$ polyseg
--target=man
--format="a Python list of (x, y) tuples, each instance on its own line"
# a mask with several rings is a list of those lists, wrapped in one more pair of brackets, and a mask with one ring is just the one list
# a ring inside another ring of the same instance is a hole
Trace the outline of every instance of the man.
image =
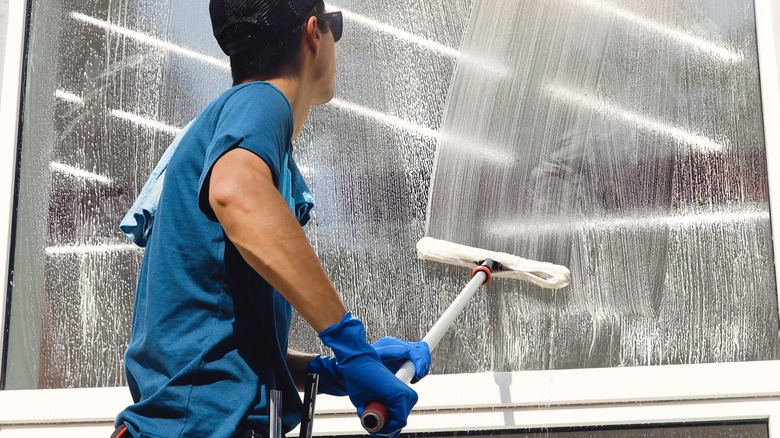
[[(283, 429), (289, 432), (301, 418), (301, 401), (297, 392), (307, 372), (319, 373), (321, 393), (348, 395), (360, 414), (369, 402), (381, 402), (388, 408), (390, 419), (379, 435), (399, 432), (417, 398), (416, 393), (392, 375), (407, 358), (415, 363), (417, 380), (427, 373), (431, 357), (427, 345), (384, 337), (372, 346), (366, 342), (363, 324), (347, 311), (300, 227), (309, 219), (308, 190), (292, 157), (292, 142), (301, 130), (312, 105), (325, 103), (334, 96), (335, 46), (342, 30), (341, 13), (325, 13), (322, 0), (211, 0), (210, 9), (215, 37), (229, 58), (235, 86), (213, 101), (181, 136), (168, 165), (139, 277), (131, 339), (125, 358), (128, 380), (134, 403), (117, 416), (115, 436), (228, 438), (238, 436), (268, 436), (268, 395), (271, 388), (283, 392)], [(333, 350), (335, 357), (308, 355), (287, 350), (292, 305), (318, 333), (324, 344)]]

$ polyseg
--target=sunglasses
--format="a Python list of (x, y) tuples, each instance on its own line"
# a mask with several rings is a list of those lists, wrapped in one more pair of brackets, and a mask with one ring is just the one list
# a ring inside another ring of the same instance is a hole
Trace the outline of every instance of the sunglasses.
[(329, 26), (334, 38), (334, 42), (337, 42), (341, 38), (343, 29), (343, 19), (341, 10), (334, 12), (329, 12), (316, 15), (315, 14), (315, 18), (320, 21), (327, 22)]

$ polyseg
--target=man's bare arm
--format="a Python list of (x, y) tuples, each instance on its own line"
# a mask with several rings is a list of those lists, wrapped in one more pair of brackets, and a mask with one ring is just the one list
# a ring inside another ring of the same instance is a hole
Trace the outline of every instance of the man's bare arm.
[(246, 262), (287, 299), (290, 303), (317, 332), (339, 322), (347, 311), (290, 208), (273, 183), (272, 174), (267, 164), (255, 154), (245, 149), (235, 148), (224, 154), (213, 166), (209, 183), (209, 202), (226, 234), (237, 248)]
[(305, 390), (306, 377), (308, 373), (308, 365), (317, 355), (305, 353), (290, 349), (288, 349), (287, 356), (287, 365), (293, 378), (298, 390), (301, 391)]

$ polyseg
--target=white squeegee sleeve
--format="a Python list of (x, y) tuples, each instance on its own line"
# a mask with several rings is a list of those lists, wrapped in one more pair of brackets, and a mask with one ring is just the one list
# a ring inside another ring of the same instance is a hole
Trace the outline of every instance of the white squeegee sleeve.
[(556, 289), (567, 286), (570, 282), (571, 275), (569, 269), (564, 266), (527, 259), (507, 253), (490, 251), (454, 243), (429, 237), (424, 237), (418, 241), (417, 246), (418, 255), (420, 259), (474, 268), (487, 259), (495, 261), (501, 265), (499, 269), (493, 271), (493, 276), (518, 279), (531, 282), (541, 287)]
[[(417, 244), (418, 255), (421, 259), (474, 268), (487, 260), (498, 262), (501, 268), (492, 271), (492, 276), (514, 278), (532, 282), (544, 288), (562, 288), (570, 283), (570, 272), (568, 268), (558, 265), (526, 259), (506, 253), (494, 252), (453, 243), (424, 236)], [(488, 278), (485, 272), (479, 270), (474, 273), (472, 278), (436, 322), (423, 339), (433, 351), (476, 292)], [(414, 376), (415, 368), (411, 361), (406, 361), (395, 375), (405, 383), (410, 383)]]

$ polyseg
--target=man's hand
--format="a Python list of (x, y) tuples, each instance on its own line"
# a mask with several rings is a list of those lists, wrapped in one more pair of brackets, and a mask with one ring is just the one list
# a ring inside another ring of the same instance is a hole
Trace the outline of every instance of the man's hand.
[(339, 323), (325, 329), (319, 334), (324, 344), (333, 350), (336, 358), (337, 369), (343, 377), (347, 393), (356, 409), (358, 416), (362, 416), (366, 406), (372, 402), (379, 402), (386, 407), (390, 418), (382, 429), (376, 435), (396, 435), (406, 424), (408, 415), (417, 400), (417, 394), (408, 386), (393, 375), (382, 362), (375, 349), (366, 342), (364, 326), (360, 320), (347, 313)]
[(415, 367), (415, 375), (411, 383), (415, 383), (427, 375), (429, 371), (431, 363), (431, 356), (430, 349), (427, 343), (423, 341), (411, 342), (406, 341), (392, 337), (383, 337), (371, 345), (377, 352), (383, 363), (394, 375), (406, 361), (411, 361)]
[[(430, 368), (431, 360), (430, 349), (424, 341), (410, 342), (392, 337), (384, 337), (372, 344), (384, 365), (394, 375), (406, 361), (411, 361), (415, 366), (415, 376), (411, 383), (415, 383), (427, 375)], [(321, 355), (308, 362), (308, 372), (320, 374), (319, 392), (336, 396), (342, 396), (347, 395), (346, 383), (342, 374), (339, 369), (335, 358), (329, 356)]]

